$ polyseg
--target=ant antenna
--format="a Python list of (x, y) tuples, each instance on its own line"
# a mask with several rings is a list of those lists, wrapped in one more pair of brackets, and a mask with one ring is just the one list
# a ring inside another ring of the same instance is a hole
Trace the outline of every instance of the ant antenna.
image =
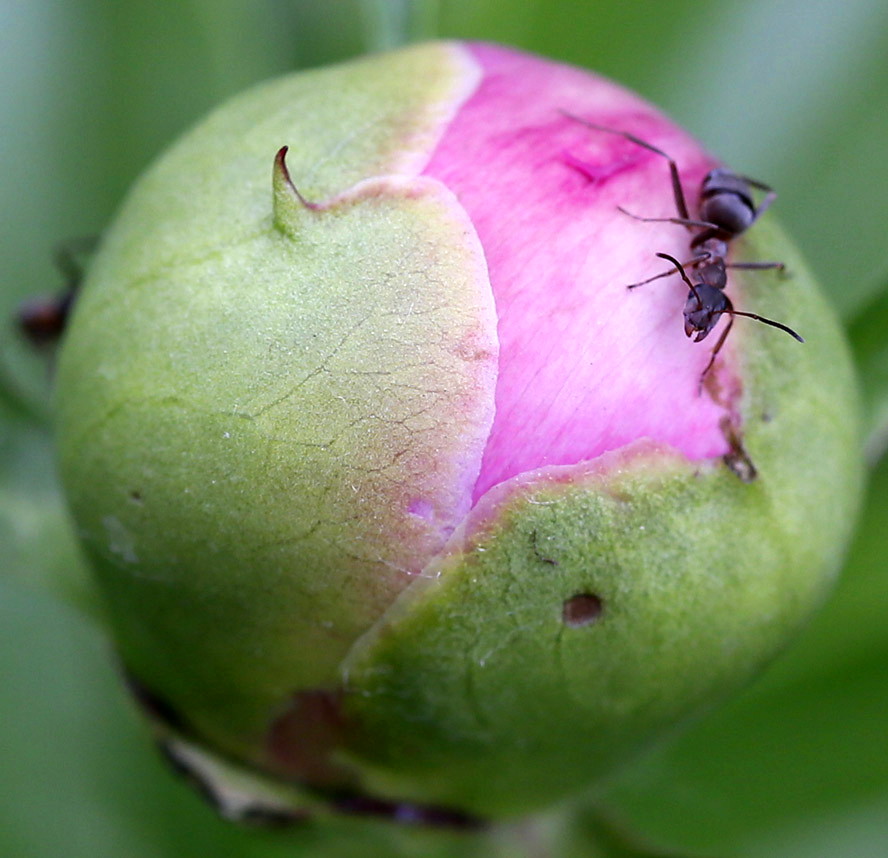
[(677, 259), (668, 254), (659, 252), (655, 255), (673, 263), (682, 278), (694, 295), (700, 305), (702, 306), (702, 302), (695, 286), (687, 276), (683, 266)]
[[(781, 323), (753, 313), (735, 310), (731, 304), (723, 311), (733, 316), (741, 316), (754, 319), (768, 325), (784, 331), (790, 335), (800, 343), (806, 342), (799, 334), (789, 327)], [(675, 266), (683, 280), (687, 284), (697, 300), (702, 306), (702, 302), (695, 287), (687, 276), (682, 264), (676, 259), (669, 254), (657, 252), (656, 256), (668, 260)], [(717, 352), (724, 338), (724, 334), (717, 346), (715, 351)]]
[(771, 320), (756, 314), (731, 309), (729, 311), (732, 315), (748, 317), (784, 331), (792, 336), (796, 340), (801, 343), (805, 342), (802, 336), (787, 326), (777, 321)]

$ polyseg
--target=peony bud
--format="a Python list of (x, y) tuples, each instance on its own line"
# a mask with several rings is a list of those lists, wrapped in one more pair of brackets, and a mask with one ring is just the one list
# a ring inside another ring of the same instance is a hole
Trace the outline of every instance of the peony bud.
[(79, 532), (102, 589), (120, 658), (141, 700), (180, 761), (213, 780), (230, 766), (267, 779), (246, 792), (278, 791), (276, 802), (349, 809), (384, 808), (488, 817), (527, 812), (588, 787), (660, 735), (741, 685), (777, 653), (826, 593), (849, 531), (860, 483), (855, 382), (837, 323), (769, 211), (729, 244), (732, 261), (783, 260), (790, 276), (729, 268), (726, 293), (736, 310), (778, 321), (805, 336), (804, 346), (767, 324), (740, 316), (704, 377), (726, 317), (702, 343), (684, 335), (687, 287), (676, 273), (628, 291), (626, 287), (672, 267), (657, 252), (686, 262), (699, 227), (636, 219), (677, 217), (667, 159), (648, 148), (585, 123), (631, 133), (676, 160), (693, 219), (701, 182), (716, 161), (637, 96), (586, 72), (488, 44), (434, 43), (269, 82), (223, 106), (175, 145), (137, 184), (95, 258), (63, 346), (58, 375), (58, 433), (62, 476)]

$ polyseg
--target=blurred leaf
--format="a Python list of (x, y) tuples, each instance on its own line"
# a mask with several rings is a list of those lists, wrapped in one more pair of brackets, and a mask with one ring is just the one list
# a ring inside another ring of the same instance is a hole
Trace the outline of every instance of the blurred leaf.
[[(681, 856), (676, 852), (662, 850), (640, 838), (625, 826), (615, 822), (612, 818), (603, 814), (592, 806), (578, 806), (568, 817), (563, 833), (555, 848), (550, 854), (555, 858), (645, 858), (692, 858), (687, 852)], [(596, 844), (594, 851), (589, 849), (591, 844)]]
[(683, 849), (747, 855), (766, 855), (776, 858), (782, 853), (756, 851), (751, 845), (790, 825), (800, 832), (827, 814), (847, 813), (856, 806), (876, 799), (888, 801), (888, 750), (884, 741), (884, 717), (888, 700), (888, 673), (884, 649), (866, 662), (833, 675), (784, 688), (777, 692), (752, 694), (705, 723), (668, 752), (657, 754), (638, 768), (635, 786), (615, 793), (640, 827)]
[(862, 384), (865, 412), (865, 433), (867, 458), (873, 463), (880, 458), (888, 445), (888, 286), (881, 294), (859, 311), (848, 327), (848, 331)]
[(827, 812), (817, 819), (807, 819), (801, 823), (789, 824), (766, 835), (750, 847), (749, 854), (787, 858), (812, 858), (816, 856), (847, 856), (855, 858), (884, 858), (888, 836), (888, 793), (884, 793), (871, 801), (862, 802), (853, 806)]
[(54, 457), (50, 435), (46, 428), (21, 417), (12, 417), (7, 409), (0, 408), (0, 540), (3, 550), (0, 578), (15, 578), (51, 591), (58, 597), (94, 616), (98, 616), (98, 608), (60, 494), (54, 470)]
[(16, 371), (12, 366), (18, 358), (10, 356), (10, 350), (0, 350), (0, 416), (0, 420), (6, 418), (23, 420), (36, 425), (46, 424), (49, 419), (48, 399), (35, 394), (35, 389), (39, 387), (38, 383), (25, 384), (20, 376), (27, 374), (27, 370)]
[[(804, 832), (827, 815), (851, 817), (855, 807), (888, 802), (888, 742), (884, 741), (888, 705), (888, 625), (884, 622), (888, 591), (884, 559), (888, 554), (888, 460), (884, 461), (873, 477), (865, 517), (835, 597), (807, 628), (796, 645), (749, 691), (617, 779), (608, 797), (643, 830), (684, 849), (778, 858), (800, 854), (786, 831)], [(752, 848), (780, 832), (782, 852)]]
[(365, 33), (366, 50), (371, 51), (389, 49), (425, 38), (433, 38), (437, 31), (438, 0), (361, 0)]

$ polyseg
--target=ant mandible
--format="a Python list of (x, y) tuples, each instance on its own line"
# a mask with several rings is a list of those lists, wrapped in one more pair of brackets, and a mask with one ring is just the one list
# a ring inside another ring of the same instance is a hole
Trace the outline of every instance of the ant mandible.
[[(735, 316), (746, 316), (783, 330), (799, 341), (804, 342), (801, 336), (787, 326), (755, 314), (736, 311), (724, 291), (727, 285), (727, 268), (756, 270), (785, 268), (781, 262), (727, 263), (728, 243), (748, 229), (776, 199), (776, 194), (770, 186), (722, 167), (711, 169), (702, 180), (699, 198), (699, 219), (691, 219), (676, 162), (664, 151), (628, 132), (601, 126), (565, 111), (567, 117), (589, 128), (620, 136), (665, 158), (669, 166), (677, 217), (661, 218), (640, 217), (619, 206), (621, 212), (643, 222), (667, 222), (682, 225), (695, 232), (690, 241), (691, 258), (683, 264), (667, 254), (656, 255), (673, 263), (674, 267), (627, 287), (633, 289), (678, 271), (690, 290), (684, 307), (685, 333), (696, 342), (703, 340), (715, 326), (723, 313), (729, 315), (728, 325), (722, 333), (700, 378), (701, 386), (730, 330)], [(752, 188), (765, 192), (761, 203), (755, 207)], [(692, 284), (683, 267), (692, 268), (700, 282)]]

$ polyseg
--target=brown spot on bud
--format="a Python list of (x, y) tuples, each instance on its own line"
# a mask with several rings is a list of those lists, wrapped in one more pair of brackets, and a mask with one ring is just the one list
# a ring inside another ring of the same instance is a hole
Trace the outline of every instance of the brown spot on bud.
[(757, 471), (752, 461), (743, 447), (741, 435), (733, 421), (728, 417), (723, 417), (720, 423), (721, 430), (729, 446), (729, 451), (723, 456), (723, 460), (729, 469), (743, 482), (749, 483), (754, 481), (757, 477)]
[(570, 627), (579, 627), (591, 624), (598, 620), (602, 613), (604, 607), (602, 599), (597, 594), (587, 593), (581, 593), (573, 596), (564, 601), (562, 611), (563, 622)]

